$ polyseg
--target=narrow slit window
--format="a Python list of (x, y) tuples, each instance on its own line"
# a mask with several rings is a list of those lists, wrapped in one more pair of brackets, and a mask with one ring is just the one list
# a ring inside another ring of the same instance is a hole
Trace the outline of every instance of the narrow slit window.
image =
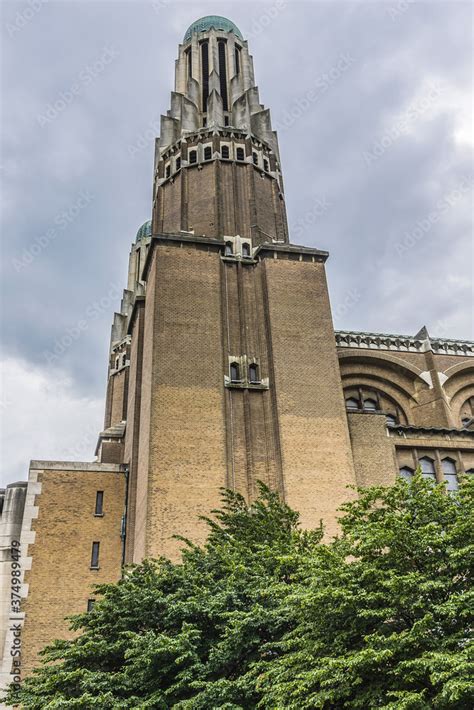
[(255, 152), (253, 152), (252, 155), (252, 157), (254, 165), (258, 165), (258, 154)]
[(190, 164), (195, 164), (197, 161), (197, 151), (195, 150), (191, 150), (189, 153), (189, 160)]
[(241, 51), (240, 47), (236, 46), (235, 47), (235, 71), (237, 75), (240, 73), (240, 51)]
[(204, 148), (204, 160), (210, 160), (212, 157), (212, 148), (209, 146)]
[(229, 159), (230, 154), (229, 149), (229, 147), (225, 145), (224, 144), (221, 148), (221, 154), (223, 159)]
[(96, 541), (92, 543), (91, 562), (90, 567), (93, 569), (98, 569), (99, 567), (99, 555), (100, 543)]
[(95, 599), (88, 599), (87, 604), (87, 611), (90, 612), (93, 610), (95, 603)]
[(242, 148), (237, 148), (236, 152), (236, 156), (238, 161), (244, 161), (245, 157), (244, 149)]
[(202, 111), (207, 113), (207, 106), (209, 94), (209, 53), (208, 42), (203, 42), (201, 45), (201, 54), (202, 76)]
[(179, 155), (176, 159), (176, 171), (179, 171), (181, 168), (181, 158)]
[(171, 173), (171, 167), (169, 163), (166, 167), (165, 177), (168, 178), (170, 177)]
[(188, 79), (192, 78), (192, 56), (191, 47), (186, 50), (187, 60), (187, 73)]
[(238, 363), (233, 361), (230, 365), (230, 378), (232, 382), (239, 382), (240, 380), (240, 368)]
[(259, 368), (257, 364), (256, 363), (252, 363), (249, 367), (249, 379), (250, 383), (258, 383), (260, 382), (259, 373)]
[(264, 159), (264, 170), (267, 172), (269, 172), (269, 163), (267, 159)]
[(229, 117), (230, 116), (226, 115), (224, 117), (224, 124), (225, 126), (229, 126)]
[(222, 99), (223, 105), (223, 110), (228, 112), (228, 104), (227, 81), (226, 58), (226, 42), (223, 40), (219, 40), (218, 45), (219, 69), (220, 91)]
[(103, 514), (104, 491), (97, 491), (96, 494), (95, 511), (95, 515), (98, 516), (102, 516)]

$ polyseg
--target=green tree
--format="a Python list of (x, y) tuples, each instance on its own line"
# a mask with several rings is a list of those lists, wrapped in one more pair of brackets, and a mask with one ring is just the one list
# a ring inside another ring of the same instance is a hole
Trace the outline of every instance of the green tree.
[(101, 598), (92, 612), (75, 617), (72, 626), (81, 633), (72, 641), (56, 641), (43, 652), (44, 664), (5, 700), (36, 710), (68, 708), (249, 709), (361, 708), (365, 709), (474, 708), (473, 669), (473, 481), (462, 485), (459, 495), (451, 496), (418, 475), (410, 485), (400, 480), (394, 487), (362, 490), (358, 500), (343, 507), (339, 538), (322, 544), (321, 531), (305, 532), (298, 528), (298, 516), (262, 485), (259, 499), (249, 507), (241, 497), (228, 491), (223, 494), (223, 509), (208, 521), (209, 537), (202, 548), (187, 543), (180, 564), (152, 560), (128, 570), (120, 583), (99, 587)]

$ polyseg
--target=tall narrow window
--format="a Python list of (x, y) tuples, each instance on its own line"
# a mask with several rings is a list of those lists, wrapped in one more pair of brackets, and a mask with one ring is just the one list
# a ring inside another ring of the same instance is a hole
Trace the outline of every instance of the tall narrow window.
[(209, 53), (208, 42), (203, 42), (201, 45), (201, 54), (202, 76), (202, 111), (207, 113), (207, 106), (209, 94)]
[(97, 491), (96, 493), (95, 514), (97, 516), (102, 516), (103, 514), (103, 510), (104, 492), (102, 491)]
[(403, 467), (399, 469), (399, 473), (400, 477), (404, 479), (408, 482), (410, 482), (413, 477), (414, 473), (413, 469), (409, 467)]
[(269, 172), (269, 163), (267, 159), (264, 159), (264, 170), (267, 172)]
[(224, 111), (228, 111), (228, 101), (227, 84), (226, 61), (226, 42), (223, 40), (219, 40), (218, 45), (219, 67), (220, 87), (220, 91), (223, 103), (223, 107)]
[(225, 252), (224, 252), (226, 256), (233, 256), (233, 246), (232, 242), (229, 242), (229, 241), (225, 243)]
[(100, 543), (98, 542), (93, 542), (92, 545), (91, 562), (90, 567), (93, 569), (98, 569), (99, 567), (99, 553)]
[(191, 150), (189, 153), (189, 160), (190, 164), (195, 164), (197, 161), (197, 151), (195, 150)]
[(238, 161), (244, 161), (245, 157), (244, 149), (239, 147), (238, 147), (236, 151), (236, 157)]
[(259, 374), (259, 369), (257, 364), (256, 363), (252, 363), (249, 367), (249, 379), (250, 383), (257, 383), (260, 381)]
[(181, 168), (181, 158), (179, 155), (176, 159), (175, 168), (176, 166), (176, 171), (179, 171)]
[(244, 258), (248, 258), (251, 256), (250, 251), (250, 245), (247, 243), (243, 243), (242, 246), (242, 255)]
[(229, 151), (229, 147), (225, 145), (224, 144), (221, 148), (221, 155), (223, 159), (229, 159), (229, 155), (230, 155)]
[(240, 368), (238, 363), (233, 361), (230, 365), (230, 378), (232, 382), (239, 382), (240, 380)]
[(235, 47), (235, 71), (237, 75), (240, 73), (240, 47), (236, 46)]
[(252, 155), (252, 157), (254, 165), (258, 165), (258, 154), (255, 152), (253, 152)]
[(90, 612), (93, 610), (95, 603), (95, 599), (88, 599), (87, 604), (87, 611)]
[(434, 462), (431, 458), (427, 457), (423, 457), (419, 459), (419, 464), (421, 468), (423, 478), (430, 479), (436, 482), (436, 476), (435, 471)]
[(454, 460), (449, 458), (442, 459), (442, 468), (445, 480), (447, 484), (446, 489), (448, 492), (452, 492), (457, 491), (459, 486), (457, 477), (457, 473), (456, 464)]
[(224, 117), (224, 125), (227, 126), (229, 125), (229, 117), (230, 116), (226, 115)]
[(192, 56), (191, 47), (186, 50), (187, 62), (187, 75), (188, 79), (192, 78)]
[(212, 157), (212, 148), (209, 146), (208, 146), (204, 148), (204, 160), (210, 160)]
[(171, 167), (169, 163), (166, 167), (165, 173), (165, 177), (168, 178), (170, 177), (171, 173)]

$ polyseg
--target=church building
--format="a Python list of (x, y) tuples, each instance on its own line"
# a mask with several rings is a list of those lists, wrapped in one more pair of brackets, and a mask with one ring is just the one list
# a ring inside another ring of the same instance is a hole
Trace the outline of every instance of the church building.
[[(302, 527), (317, 528), (323, 521), (328, 538), (337, 532), (337, 508), (357, 493), (350, 486), (391, 485), (399, 475), (409, 479), (420, 465), (424, 476), (447, 483), (447, 491), (457, 490), (461, 474), (474, 474), (474, 342), (440, 339), (423, 328), (414, 335), (334, 331), (325, 270), (326, 250), (293, 244), (288, 228), (278, 137), (272, 126), (270, 110), (261, 103), (247, 41), (231, 20), (210, 15), (191, 24), (178, 48), (174, 89), (156, 141), (150, 218), (139, 228), (130, 250), (128, 277), (119, 311), (113, 315), (104, 421), (93, 462), (31, 461), (28, 482), (13, 483), (1, 492), (0, 642), (3, 653), (0, 686), (5, 687), (18, 675), (26, 676), (38, 662), (38, 652), (55, 638), (70, 635), (65, 617), (92, 608), (95, 584), (120, 580), (123, 565), (162, 555), (177, 561), (180, 549), (176, 533), (202, 543), (207, 528), (199, 518), (219, 506), (221, 487), (232, 488), (251, 500), (262, 480), (300, 514)], [(18, 597), (11, 597), (12, 569), (18, 569)], [(15, 645), (21, 650), (20, 663), (10, 654)]]

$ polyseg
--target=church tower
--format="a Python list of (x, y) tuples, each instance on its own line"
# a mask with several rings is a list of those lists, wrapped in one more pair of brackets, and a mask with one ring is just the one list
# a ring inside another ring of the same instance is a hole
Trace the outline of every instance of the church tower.
[(278, 141), (271, 125), (270, 112), (260, 102), (249, 48), (239, 29), (227, 19), (211, 15), (192, 24), (179, 48), (171, 108), (161, 120), (161, 135), (156, 142), (152, 220), (141, 228), (131, 254), (128, 287), (113, 326), (106, 420), (98, 451), (101, 462), (125, 463), (129, 468), (125, 560), (134, 561), (163, 554), (176, 558), (179, 548), (175, 533), (200, 541), (206, 528), (198, 519), (219, 505), (221, 487), (236, 489), (249, 498), (255, 496), (258, 480), (279, 491), (288, 503), (301, 511), (303, 525), (318, 526), (322, 518), (333, 523), (338, 506), (349, 497), (347, 486), (355, 481), (325, 275), (326, 252), (289, 244)]

